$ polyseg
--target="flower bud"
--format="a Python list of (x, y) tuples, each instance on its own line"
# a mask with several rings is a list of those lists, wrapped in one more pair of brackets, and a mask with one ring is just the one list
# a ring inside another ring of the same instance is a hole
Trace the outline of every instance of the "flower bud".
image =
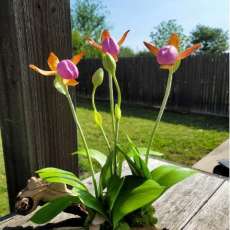
[(98, 125), (100, 128), (102, 125), (102, 117), (100, 113), (96, 111), (94, 111), (94, 118), (96, 125)]
[(121, 110), (119, 106), (118, 105), (117, 103), (115, 106), (115, 118), (118, 120), (120, 120), (121, 116)]
[(111, 74), (115, 73), (116, 69), (116, 63), (113, 57), (113, 55), (112, 57), (109, 53), (105, 53), (103, 56), (102, 61), (103, 66), (106, 70), (107, 71)]
[(166, 45), (161, 48), (157, 54), (156, 59), (157, 57), (157, 62), (161, 65), (170, 65), (175, 64), (176, 61), (178, 56), (178, 50), (172, 45)]
[(63, 60), (58, 63), (57, 67), (57, 71), (58, 75), (59, 75), (64, 79), (74, 79), (78, 78), (79, 74), (79, 71), (76, 65), (70, 60), (66, 59), (67, 60)]
[(93, 85), (95, 88), (99, 86), (103, 83), (104, 76), (104, 72), (102, 68), (98, 68), (95, 72), (92, 77), (92, 81)]

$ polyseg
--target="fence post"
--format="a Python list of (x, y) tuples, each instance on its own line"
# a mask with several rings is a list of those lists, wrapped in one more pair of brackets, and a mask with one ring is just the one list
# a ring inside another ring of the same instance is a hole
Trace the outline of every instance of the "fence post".
[[(39, 76), (31, 72), (28, 68), (28, 63), (33, 63), (43, 68), (48, 68), (46, 61), (50, 51), (56, 52), (60, 59), (71, 57), (71, 36), (70, 13), (70, 5), (69, 0), (1, 0), (0, 16), (0, 120), (4, 155), (6, 168), (6, 172), (11, 211), (13, 210), (15, 198), (18, 191), (26, 185), (26, 181), (33, 173), (37, 168), (48, 166), (59, 167), (73, 171), (76, 171), (77, 159), (73, 159), (70, 153), (76, 149), (76, 134), (70, 111), (65, 98), (56, 91), (53, 87), (53, 78), (48, 79)], [(75, 99), (75, 90), (71, 90)]]

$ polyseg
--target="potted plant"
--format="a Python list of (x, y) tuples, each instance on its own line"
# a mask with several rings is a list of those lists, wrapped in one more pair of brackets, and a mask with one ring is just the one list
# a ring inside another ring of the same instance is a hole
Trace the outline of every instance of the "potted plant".
[[(44, 200), (46, 203), (32, 216), (31, 221), (37, 224), (42, 224), (48, 222), (58, 214), (70, 206), (77, 204), (81, 206), (83, 220), (81, 226), (90, 229), (156, 229), (157, 220), (152, 203), (162, 195), (169, 188), (180, 181), (194, 174), (193, 170), (170, 165), (165, 165), (158, 167), (151, 171), (148, 165), (150, 155), (159, 155), (158, 153), (151, 150), (152, 143), (166, 106), (172, 85), (173, 75), (179, 67), (182, 59), (188, 56), (201, 46), (198, 44), (194, 45), (183, 52), (179, 53), (179, 38), (176, 34), (172, 34), (167, 45), (159, 49), (152, 44), (144, 42), (145, 46), (155, 55), (161, 68), (168, 70), (168, 78), (165, 93), (156, 122), (154, 124), (147, 148), (138, 148), (127, 135), (128, 148), (124, 148), (119, 142), (120, 121), (122, 117), (121, 104), (122, 100), (120, 88), (116, 76), (116, 68), (120, 47), (124, 41), (129, 31), (126, 31), (118, 42), (114, 41), (107, 30), (103, 30), (100, 45), (90, 38), (87, 39), (88, 44), (101, 51), (102, 55), (102, 62), (104, 69), (108, 72), (109, 82), (109, 93), (110, 103), (112, 138), (109, 139), (103, 127), (103, 117), (97, 109), (95, 101), (95, 96), (97, 89), (103, 82), (104, 74), (104, 70), (100, 68), (96, 70), (92, 77), (93, 90), (92, 93), (92, 104), (95, 123), (104, 138), (105, 144), (107, 147), (107, 155), (96, 150), (90, 149), (69, 92), (69, 87), (74, 86), (78, 84), (77, 79), (79, 75), (79, 71), (77, 65), (84, 53), (77, 54), (71, 59), (59, 61), (55, 54), (51, 53), (48, 59), (48, 63), (50, 71), (43, 70), (33, 65), (29, 65), (31, 69), (45, 76), (55, 76), (54, 85), (58, 92), (67, 98), (73, 117), (75, 123), (83, 143), (83, 148), (76, 152), (87, 157), (91, 172), (93, 187), (93, 191), (89, 191), (86, 185), (75, 175), (71, 172), (56, 168), (45, 168), (41, 169), (36, 172), (40, 179), (33, 179), (29, 184), (38, 185), (35, 183), (46, 185), (46, 191), (50, 191), (54, 188), (63, 193), (51, 196)], [(100, 176), (97, 181), (92, 159), (97, 160), (101, 166)], [(129, 167), (132, 174), (123, 176), (122, 171), (122, 166), (125, 161)], [(113, 84), (115, 85), (117, 100), (114, 100)], [(32, 209), (36, 209), (36, 205), (32, 205)], [(27, 191), (23, 191), (24, 198), (26, 193)], [(20, 193), (18, 198), (22, 197), (22, 193)], [(37, 196), (37, 201), (42, 197)], [(66, 188), (67, 184), (71, 189)]]

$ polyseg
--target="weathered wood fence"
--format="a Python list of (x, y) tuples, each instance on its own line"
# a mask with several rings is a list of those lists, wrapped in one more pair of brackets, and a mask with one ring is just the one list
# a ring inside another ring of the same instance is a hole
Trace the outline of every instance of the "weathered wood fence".
[(76, 132), (71, 113), (65, 98), (54, 89), (53, 84), (53, 78), (48, 79), (40, 76), (34, 73), (28, 68), (28, 64), (33, 63), (43, 68), (48, 68), (46, 61), (50, 51), (55, 52), (61, 59), (71, 57), (71, 41), (70, 8), (69, 0), (44, 0), (40, 1), (22, 0), (2, 0), (0, 8), (0, 121), (8, 187), (11, 210), (13, 210), (16, 196), (21, 189), (25, 187), (27, 179), (39, 168), (50, 166), (76, 171), (76, 161), (70, 153), (76, 149)]
[[(228, 112), (229, 80), (229, 54), (222, 54), (224, 55), (212, 56), (193, 56), (183, 61), (181, 66), (174, 76), (173, 87), (168, 105), (168, 109), (180, 112), (187, 112), (216, 115), (221, 116), (228, 116)], [(147, 105), (150, 106), (159, 106), (161, 102), (164, 92), (167, 76), (166, 71), (160, 69), (154, 58), (148, 57), (135, 57), (133, 58), (120, 58), (118, 63), (117, 74), (123, 97), (123, 101), (130, 103)], [(91, 76), (96, 69), (101, 66), (101, 61), (89, 59), (81, 62), (79, 66), (81, 75), (79, 79), (80, 83), (77, 89), (77, 95), (87, 97), (91, 95), (92, 86), (91, 81)], [(107, 80), (105, 77), (105, 83), (97, 90), (97, 98), (104, 99), (108, 99), (108, 93)]]

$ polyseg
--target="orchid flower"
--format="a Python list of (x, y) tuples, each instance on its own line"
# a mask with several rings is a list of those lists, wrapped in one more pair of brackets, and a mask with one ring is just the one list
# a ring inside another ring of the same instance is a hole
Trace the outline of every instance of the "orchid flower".
[(37, 72), (44, 76), (52, 76), (59, 75), (61, 78), (64, 84), (68, 86), (75, 86), (79, 83), (74, 79), (77, 79), (79, 75), (79, 71), (76, 65), (78, 64), (82, 57), (83, 57), (84, 53), (82, 52), (72, 57), (72, 59), (67, 59), (59, 61), (58, 57), (52, 52), (51, 52), (48, 58), (48, 65), (51, 71), (43, 70), (32, 64), (29, 65), (30, 68), (36, 72)]
[(163, 69), (171, 69), (176, 62), (181, 60), (187, 57), (193, 53), (195, 51), (201, 47), (201, 44), (195, 44), (192, 46), (186, 49), (185, 51), (179, 52), (180, 40), (179, 36), (177, 34), (173, 33), (170, 37), (168, 41), (168, 44), (160, 48), (158, 48), (154, 45), (150, 43), (146, 42), (144, 42), (144, 44), (154, 56), (156, 56), (157, 61), (160, 65), (160, 68)]
[(124, 33), (118, 42), (115, 41), (110, 35), (109, 31), (107, 30), (103, 30), (101, 36), (101, 44), (99, 44), (93, 40), (94, 39), (88, 38), (86, 39), (89, 44), (103, 53), (107, 53), (111, 54), (116, 61), (118, 60), (118, 57), (120, 50), (121, 45), (123, 44), (129, 32), (129, 30)]

